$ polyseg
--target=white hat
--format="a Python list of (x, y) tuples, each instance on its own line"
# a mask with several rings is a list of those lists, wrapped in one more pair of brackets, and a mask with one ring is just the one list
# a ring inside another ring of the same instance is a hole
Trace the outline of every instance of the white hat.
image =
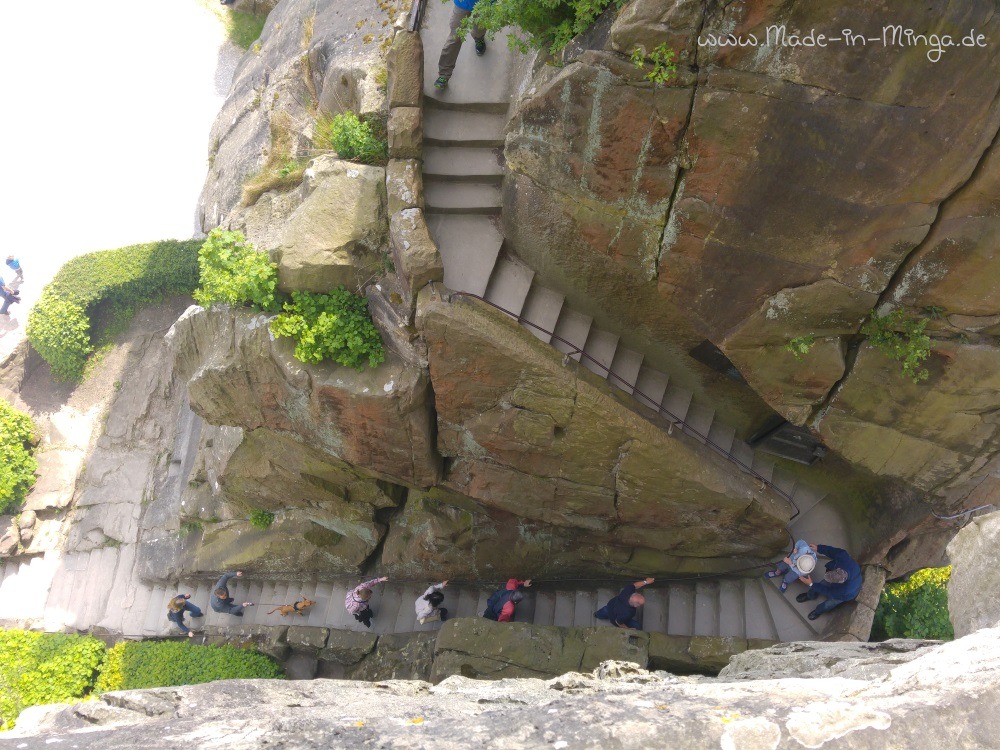
[(816, 565), (816, 559), (813, 555), (807, 554), (803, 554), (795, 561), (795, 565), (802, 573), (807, 575), (813, 571)]

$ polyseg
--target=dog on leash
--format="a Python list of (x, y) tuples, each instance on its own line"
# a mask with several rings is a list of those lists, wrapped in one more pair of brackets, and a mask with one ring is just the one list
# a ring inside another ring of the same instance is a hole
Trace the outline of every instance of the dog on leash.
[(304, 616), (307, 609), (317, 602), (304, 597), (293, 604), (282, 605), (274, 609), (270, 610), (267, 614), (271, 614), (279, 611), (282, 617), (295, 613)]

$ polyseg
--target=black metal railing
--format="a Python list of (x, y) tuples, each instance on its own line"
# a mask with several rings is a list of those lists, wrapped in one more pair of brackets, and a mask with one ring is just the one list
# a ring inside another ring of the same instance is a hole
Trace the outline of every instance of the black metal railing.
[(418, 31), (421, 23), (427, 0), (413, 0), (408, 21), (408, 30), (412, 32)]
[(636, 383), (630, 383), (615, 373), (608, 367), (575, 345), (560, 336), (481, 296), (470, 292), (451, 292), (452, 296), (470, 297), (481, 301), (503, 312), (522, 324), (544, 333), (569, 348), (564, 354), (571, 356), (578, 354), (606, 374), (608, 380), (616, 381), (624, 386), (623, 390), (631, 391), (633, 397), (643, 405), (654, 410), (670, 422), (667, 433), (672, 436), (675, 427), (706, 445), (716, 453), (734, 464), (742, 471), (771, 490), (790, 505), (793, 512), (788, 521), (795, 518), (800, 512), (791, 495), (778, 487), (770, 480), (759, 473), (728, 449), (721, 446), (669, 410), (636, 387)]

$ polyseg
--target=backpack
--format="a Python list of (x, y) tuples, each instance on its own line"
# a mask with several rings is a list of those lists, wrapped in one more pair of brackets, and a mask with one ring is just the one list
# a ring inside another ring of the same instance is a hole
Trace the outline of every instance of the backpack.
[(488, 599), (486, 608), (483, 614), (484, 618), (497, 621), (506, 603), (510, 601), (515, 591), (502, 589), (493, 593)]

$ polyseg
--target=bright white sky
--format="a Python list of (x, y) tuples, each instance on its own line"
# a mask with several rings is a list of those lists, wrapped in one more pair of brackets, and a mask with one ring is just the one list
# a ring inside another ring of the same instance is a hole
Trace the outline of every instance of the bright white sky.
[[(196, 0), (96, 0), (48, 0), (5, 4), (0, 34), (0, 68), (3, 72), (0, 136), (4, 181), (0, 209), (3, 225), (0, 261), (10, 252), (20, 257), (27, 276), (22, 293), (27, 303), (66, 259), (83, 252), (160, 239), (192, 237), (196, 203), (205, 174), (210, 126), (224, 99), (237, 55), (230, 46), (223, 55), (224, 31), (216, 17)], [(23, 326), (28, 304), (11, 308)], [(0, 264), (0, 273), (10, 280), (6, 267)]]

